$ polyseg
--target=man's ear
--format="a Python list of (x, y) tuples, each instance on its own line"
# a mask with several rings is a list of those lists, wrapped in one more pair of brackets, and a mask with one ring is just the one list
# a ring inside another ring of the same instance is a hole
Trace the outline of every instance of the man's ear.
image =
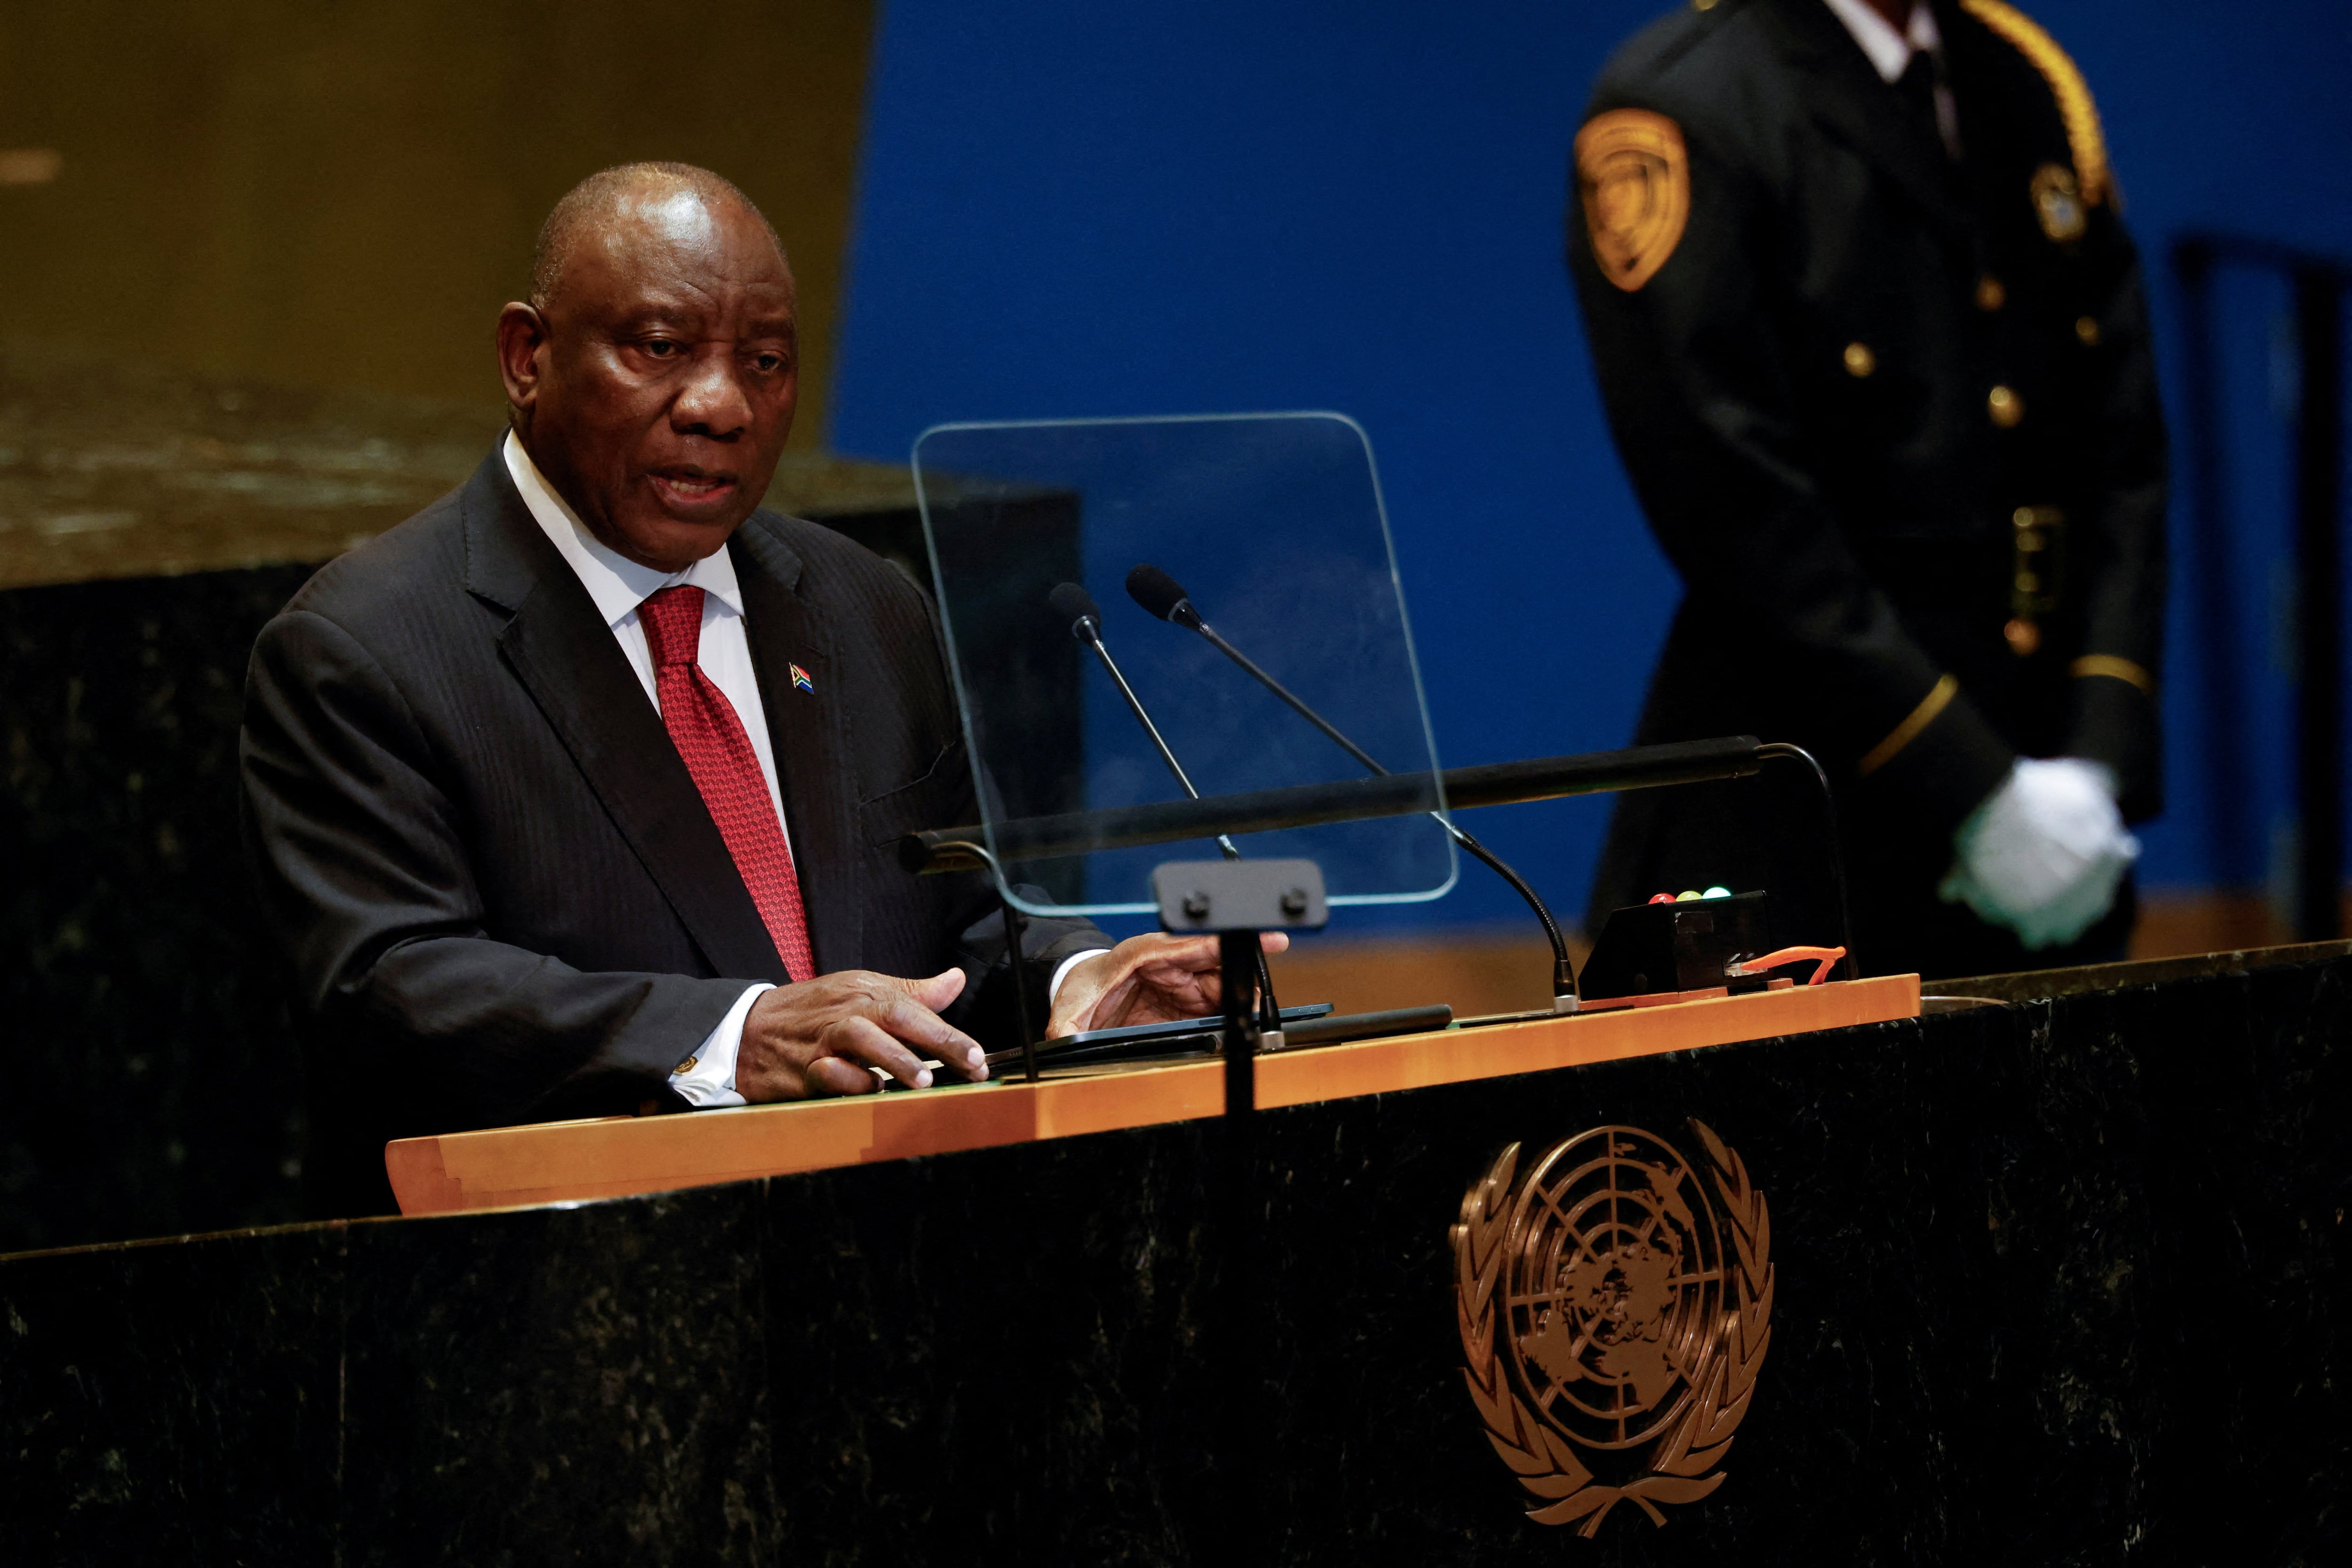
[(530, 303), (509, 302), (502, 308), (497, 326), (497, 346), (500, 374), (509, 403), (518, 413), (526, 415), (534, 404), (543, 369), (541, 356), (548, 340), (548, 326), (542, 314)]

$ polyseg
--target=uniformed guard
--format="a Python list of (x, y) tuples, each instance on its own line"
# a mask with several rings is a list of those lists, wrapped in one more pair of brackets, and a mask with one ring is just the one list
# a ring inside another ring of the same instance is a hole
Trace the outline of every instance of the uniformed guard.
[[(1806, 746), (1830, 770), (1844, 821), (1858, 954), (1868, 971), (1962, 975), (2121, 957), (2133, 916), (2128, 821), (2153, 816), (2160, 803), (2158, 681), (2165, 589), (2165, 450), (2141, 278), (2090, 94), (2070, 59), (2037, 24), (1997, 0), (1696, 0), (1632, 38), (1603, 70), (1575, 147), (1568, 251), (1615, 438), (1655, 532), (1686, 584), (1639, 725), (1643, 743), (1743, 733)], [(1770, 889), (1790, 938), (1821, 941), (1834, 928), (1819, 813), (1803, 779), (1643, 791), (1621, 798), (1593, 894), (1593, 912), (1714, 883)]]

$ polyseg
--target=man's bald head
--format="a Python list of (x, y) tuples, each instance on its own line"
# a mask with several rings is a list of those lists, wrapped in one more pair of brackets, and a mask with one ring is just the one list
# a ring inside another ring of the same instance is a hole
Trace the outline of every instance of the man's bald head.
[(595, 538), (628, 559), (672, 573), (719, 549), (763, 496), (790, 429), (797, 400), (798, 336), (793, 277), (772, 226), (730, 182), (689, 164), (651, 163), (611, 168), (580, 183), (549, 214), (536, 253), (532, 300), (509, 302), (499, 314), (499, 355), (515, 435), (536, 465)]
[(530, 301), (543, 311), (557, 292), (569, 264), (584, 238), (606, 232), (633, 208), (659, 204), (664, 197), (689, 196), (709, 211), (730, 205), (756, 219), (782, 257), (784, 249), (773, 227), (758, 207), (734, 183), (712, 171), (679, 162), (646, 161), (611, 166), (587, 177), (562, 195), (543, 222), (535, 243)]

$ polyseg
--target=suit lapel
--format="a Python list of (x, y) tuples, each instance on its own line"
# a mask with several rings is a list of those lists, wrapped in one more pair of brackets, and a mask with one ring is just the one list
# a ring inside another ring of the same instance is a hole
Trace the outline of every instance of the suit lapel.
[(1965, 180), (1937, 138), (1906, 111), (1896, 89), (1881, 78), (1852, 35), (1822, 0), (1786, 0), (1772, 11), (1783, 59), (1806, 78), (1801, 89), (1809, 112), (1823, 128), (1874, 165), (1950, 237), (1965, 241), (1969, 232)]
[(607, 811), (719, 977), (783, 981), (787, 976), (746, 886), (657, 714), (589, 594), (530, 516), (496, 451), (467, 486), (464, 500), (468, 591), (513, 612), (499, 640), (504, 658), (531, 695)]
[[(863, 847), (858, 840), (854, 760), (850, 750), (845, 677), (833, 629), (801, 591), (802, 562), (764, 515), (755, 513), (730, 541), (745, 604), (747, 631), (779, 774), (794, 862), (819, 973), (855, 967), (864, 948)], [(797, 688), (792, 672), (795, 664), (807, 673), (813, 691)]]

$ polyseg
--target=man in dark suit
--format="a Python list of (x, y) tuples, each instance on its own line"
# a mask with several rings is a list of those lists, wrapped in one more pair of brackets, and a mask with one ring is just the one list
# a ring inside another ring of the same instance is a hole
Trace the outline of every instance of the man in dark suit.
[[(1638, 730), (1644, 743), (1739, 732), (1804, 745), (1830, 769), (1844, 812), (1859, 955), (1872, 971), (1955, 975), (2121, 957), (2132, 918), (2128, 832), (2160, 807), (2158, 679), (2165, 588), (2165, 448), (2141, 279), (2087, 88), (2049, 35), (2002, 0), (1697, 0), (1633, 38), (1603, 70), (1578, 141), (1570, 257), (1614, 434), (1653, 528), (1686, 584)], [(1769, 888), (1790, 906), (1790, 937), (1820, 941), (1834, 928), (1811, 785), (1768, 779), (1623, 796), (1594, 891), (1592, 912), (1710, 883)]]
[(497, 337), (512, 429), (466, 486), (320, 571), (264, 630), (252, 658), (241, 753), (247, 835), (267, 914), (290, 963), (313, 1111), (310, 1174), (316, 1207), (341, 1214), (388, 1208), (384, 1139), (531, 1120), (874, 1091), (883, 1075), (927, 1087), (933, 1058), (956, 1078), (987, 1076), (976, 1031), (1009, 1015), (1013, 985), (1051, 998), (1051, 1032), (1206, 1013), (1217, 1004), (1214, 940), (1145, 936), (1117, 945), (1083, 923), (1032, 922), (1023, 953), (1006, 953), (992, 892), (975, 877), (914, 878), (891, 854), (903, 832), (975, 819), (975, 792), (929, 602), (902, 575), (837, 533), (756, 508), (784, 443), (797, 398), (793, 277), (772, 228), (738, 190), (706, 170), (656, 163), (604, 171), (568, 194), (541, 232), (531, 301), (505, 307)]

